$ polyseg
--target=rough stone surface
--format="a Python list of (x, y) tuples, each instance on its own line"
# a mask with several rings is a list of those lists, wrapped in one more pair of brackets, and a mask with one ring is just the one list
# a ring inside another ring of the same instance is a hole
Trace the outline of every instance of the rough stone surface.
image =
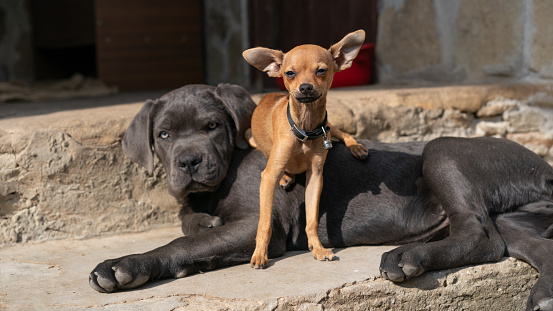
[(553, 79), (553, 61), (549, 52), (553, 49), (553, 27), (550, 22), (550, 17), (553, 12), (553, 3), (545, 0), (515, 0), (507, 2), (499, 0), (482, 1), (468, 0), (415, 0), (410, 0), (380, 1), (376, 53), (377, 75), (380, 82), (396, 82), (400, 80), (412, 81), (453, 82), (475, 83), (503, 77), (517, 78)]
[[(395, 6), (383, 3), (386, 8), (381, 11), (379, 18), (379, 30), (376, 48), (376, 56), (379, 62), (386, 65), (381, 70), (380, 75), (392, 74), (396, 72), (402, 74), (406, 74), (418, 69), (438, 64), (441, 62), (441, 57), (437, 29), (434, 18), (435, 13), (433, 9), (432, 0), (418, 0), (414, 1), (403, 1), (399, 8)], [(386, 71), (392, 71), (388, 74)]]
[(509, 1), (509, 5), (505, 5), (504, 1), (498, 0), (483, 1), (461, 0), (456, 21), (456, 39), (454, 47), (456, 63), (472, 80), (477, 80), (486, 75), (495, 76), (516, 76), (522, 62), (522, 55), (523, 19), (524, 4), (522, 0)]
[(9, 310), (39, 310), (43, 311), (74, 310), (257, 310), (500, 310), (523, 310), (530, 290), (539, 275), (528, 264), (507, 257), (500, 262), (425, 273), (421, 276), (400, 284), (395, 284), (379, 277), (378, 265), (382, 253), (394, 247), (388, 246), (368, 246), (334, 250), (341, 260), (330, 262), (319, 262), (314, 260), (309, 252), (289, 252), (283, 257), (271, 260), (271, 266), (265, 270), (253, 270), (246, 264), (198, 274), (179, 279), (158, 281), (131, 291), (106, 294), (96, 292), (88, 284), (88, 273), (102, 260), (131, 253), (143, 252), (165, 243), (180, 235), (178, 226), (146, 232), (80, 240), (71, 239), (38, 243), (21, 244), (0, 248), (0, 305)]
[(531, 60), (531, 70), (538, 73), (543, 78), (553, 79), (553, 60), (551, 56), (551, 51), (553, 51), (553, 25), (551, 22), (551, 17), (553, 13), (553, 4), (551, 1), (543, 0), (532, 1), (535, 32), (533, 34)]
[[(103, 101), (102, 100), (79, 100), (70, 110), (56, 111), (68, 102), (3, 104), (2, 115), (16, 117), (0, 118), (0, 206), (0, 245), (37, 240), (90, 236), (126, 231), (137, 231), (176, 223), (177, 206), (174, 199), (167, 194), (163, 170), (158, 164), (152, 177), (147, 176), (144, 170), (123, 156), (119, 141), (133, 116), (140, 108), (143, 103), (97, 108), (81, 107)], [(52, 105), (50, 113), (40, 114), (40, 107), (47, 110), (44, 105)], [(118, 97), (125, 100), (125, 94)]]

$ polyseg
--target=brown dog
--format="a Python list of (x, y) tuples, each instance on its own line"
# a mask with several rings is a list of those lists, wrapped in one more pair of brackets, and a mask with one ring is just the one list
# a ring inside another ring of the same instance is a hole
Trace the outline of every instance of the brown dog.
[(326, 95), (331, 86), (335, 72), (349, 68), (363, 43), (365, 34), (362, 29), (347, 35), (328, 50), (316, 45), (303, 45), (296, 47), (287, 53), (260, 47), (244, 51), (243, 56), (251, 65), (265, 72), (272, 77), (284, 77), (284, 83), (289, 94), (271, 93), (264, 96), (253, 113), (251, 129), (246, 132), (246, 136), (251, 146), (261, 151), (269, 160), (262, 174), (260, 189), (260, 216), (256, 240), (256, 247), (250, 263), (254, 268), (265, 268), (268, 264), (268, 247), (272, 231), (271, 224), (272, 207), (275, 189), (278, 182), (284, 187), (292, 183), (294, 174), (306, 172), (306, 230), (309, 248), (317, 260), (335, 260), (334, 254), (322, 246), (318, 236), (318, 210), (323, 181), (322, 172), (328, 149), (331, 147), (330, 138), (335, 137), (344, 142), (354, 156), (359, 159), (365, 159), (369, 151), (351, 136), (336, 129), (327, 122), (326, 109)]

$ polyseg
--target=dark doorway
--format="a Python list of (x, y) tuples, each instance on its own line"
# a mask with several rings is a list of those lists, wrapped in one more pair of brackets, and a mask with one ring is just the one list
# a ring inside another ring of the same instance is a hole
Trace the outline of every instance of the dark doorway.
[(33, 49), (35, 69), (34, 74), (37, 80), (68, 78), (75, 73), (81, 73), (87, 76), (96, 77), (95, 31), (94, 26), (94, 0), (31, 0), (30, 5), (30, 13), (33, 29)]
[(36, 80), (65, 79), (76, 73), (98, 78), (109, 85), (116, 86), (123, 90), (160, 89), (171, 89), (187, 84), (204, 82), (203, 30), (202, 21), (202, 0), (30, 0), (30, 12), (33, 30), (33, 48)]

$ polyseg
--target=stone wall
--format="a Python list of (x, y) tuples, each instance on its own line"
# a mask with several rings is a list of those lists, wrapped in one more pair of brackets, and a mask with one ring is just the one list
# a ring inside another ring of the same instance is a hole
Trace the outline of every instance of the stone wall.
[(178, 224), (177, 214), (179, 209), (174, 198), (168, 194), (163, 169), (157, 163), (152, 177), (145, 170), (128, 159), (122, 152), (120, 138), (143, 103), (56, 112), (55, 104), (50, 103), (52, 112), (34, 116), (16, 116), (0, 119), (0, 245), (74, 237), (87, 237), (99, 235), (141, 231), (157, 227)]
[(378, 76), (381, 82), (396, 82), (400, 80), (424, 80), (436, 82), (474, 82), (501, 77), (518, 79), (526, 77), (548, 79), (553, 78), (553, 25), (550, 21), (553, 11), (553, 2), (545, 0), (492, 0), (486, 1), (464, 0), (380, 0), (379, 19), (376, 52)]
[(419, 88), (375, 91), (364, 93), (331, 93), (328, 106), (329, 121), (343, 130), (361, 138), (387, 142), (427, 141), (441, 136), (470, 137), (490, 136), (511, 139), (531, 150), (553, 165), (553, 84), (509, 84), (502, 86), (466, 86)]

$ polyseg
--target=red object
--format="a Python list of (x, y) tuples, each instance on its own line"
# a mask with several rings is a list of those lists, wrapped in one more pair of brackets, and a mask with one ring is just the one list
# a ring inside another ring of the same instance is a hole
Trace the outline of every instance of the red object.
[[(343, 71), (335, 73), (331, 88), (362, 85), (369, 84), (372, 78), (372, 72), (374, 48), (374, 44), (368, 43), (362, 46), (357, 56), (354, 60), (351, 67)], [(285, 90), (283, 78), (277, 78), (276, 81), (280, 89)]]

